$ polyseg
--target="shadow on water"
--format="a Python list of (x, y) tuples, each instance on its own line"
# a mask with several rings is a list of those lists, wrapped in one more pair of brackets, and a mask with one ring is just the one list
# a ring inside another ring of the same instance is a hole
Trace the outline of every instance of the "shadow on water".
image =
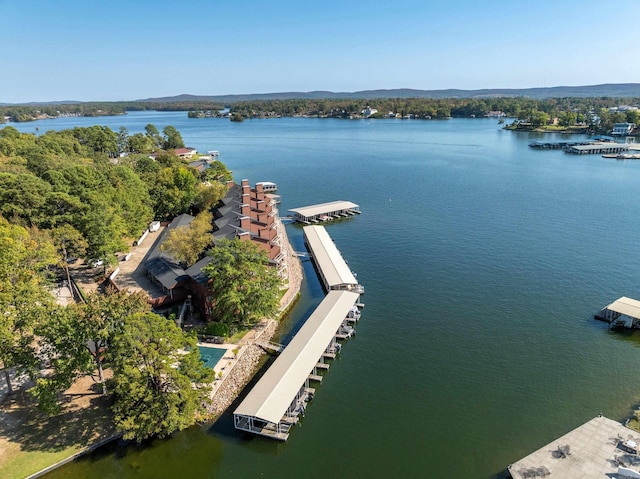
[(508, 470), (508, 469), (505, 468), (504, 470), (499, 472), (499, 473), (494, 474), (490, 479), (511, 479), (512, 476), (510, 474)]
[(620, 341), (630, 344), (637, 347), (640, 347), (640, 330), (632, 329), (625, 329), (617, 328), (615, 329), (608, 329), (607, 334), (614, 339)]
[(261, 454), (276, 455), (280, 453), (284, 443), (267, 439), (248, 433), (243, 433), (236, 430), (234, 425), (233, 412), (240, 404), (255, 385), (269, 368), (275, 359), (275, 355), (267, 355), (261, 362), (260, 369), (256, 374), (244, 388), (242, 392), (214, 423), (204, 427), (207, 434), (215, 437), (222, 438), (226, 441), (232, 441), (234, 444), (251, 449), (252, 452), (256, 452)]

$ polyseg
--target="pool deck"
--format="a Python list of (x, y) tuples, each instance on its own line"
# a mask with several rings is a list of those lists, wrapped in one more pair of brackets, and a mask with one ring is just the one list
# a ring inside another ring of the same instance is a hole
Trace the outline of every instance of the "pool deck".
[[(213, 368), (216, 374), (216, 379), (221, 371), (224, 377), (226, 371), (233, 365), (233, 361), (237, 358), (233, 355), (232, 350), (238, 348), (239, 350), (241, 349), (238, 345), (234, 344), (226, 343), (218, 345), (207, 343), (202, 343), (198, 342), (197, 346), (204, 348), (222, 349), (226, 350), (226, 352), (215, 365)], [(240, 355), (240, 352), (237, 354)]]

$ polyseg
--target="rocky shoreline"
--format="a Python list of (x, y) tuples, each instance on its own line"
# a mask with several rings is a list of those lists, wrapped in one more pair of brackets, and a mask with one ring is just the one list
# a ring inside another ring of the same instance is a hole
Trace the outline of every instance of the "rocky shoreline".
[[(214, 419), (219, 418), (222, 414), (233, 402), (255, 374), (258, 368), (261, 359), (265, 352), (262, 348), (254, 344), (244, 346), (234, 363), (232, 371), (226, 376), (216, 388), (212, 396), (212, 401), (208, 407), (208, 411)], [(264, 329), (260, 339), (269, 340), (274, 334), (278, 323), (275, 321), (270, 321)]]
[[(256, 341), (270, 341), (276, 331), (279, 322), (274, 319), (264, 319), (240, 341), (238, 353), (231, 366), (231, 370), (214, 385), (211, 397), (211, 402), (207, 409), (211, 419), (216, 421), (235, 400), (256, 373), (261, 359), (266, 353), (260, 346), (256, 345)], [(284, 225), (278, 220), (278, 227), (284, 243), (287, 247), (286, 251), (288, 280), (289, 286), (287, 292), (283, 295), (280, 305), (280, 315), (289, 310), (298, 296), (302, 280), (302, 266), (295, 252), (288, 239)]]

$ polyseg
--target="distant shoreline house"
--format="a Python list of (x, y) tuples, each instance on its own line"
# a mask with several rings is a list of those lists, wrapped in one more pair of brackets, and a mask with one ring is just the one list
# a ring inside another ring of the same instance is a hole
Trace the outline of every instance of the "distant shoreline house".
[[(275, 197), (265, 193), (260, 182), (253, 189), (245, 178), (239, 186), (231, 181), (227, 183), (227, 194), (213, 210), (213, 219), (212, 231), (214, 247), (219, 240), (237, 238), (243, 241), (251, 241), (267, 252), (270, 265), (278, 270), (279, 275), (285, 276), (285, 266), (282, 240), (277, 226), (278, 214)], [(189, 225), (195, 218), (187, 213), (174, 218), (151, 249), (143, 262), (143, 266), (152, 280), (162, 287), (165, 296), (153, 300), (152, 305), (157, 306), (169, 304), (184, 300), (190, 294), (193, 307), (200, 312), (203, 319), (211, 320), (211, 299), (207, 285), (209, 280), (202, 269), (209, 263), (209, 257), (204, 257), (186, 269), (161, 249), (170, 231)]]
[(611, 133), (612, 136), (627, 136), (631, 134), (636, 127), (636, 124), (632, 123), (625, 122), (621, 123), (615, 123), (614, 127)]
[(374, 108), (370, 108), (368, 105), (366, 108), (361, 111), (361, 113), (364, 118), (368, 118), (377, 113), (378, 113), (378, 110)]

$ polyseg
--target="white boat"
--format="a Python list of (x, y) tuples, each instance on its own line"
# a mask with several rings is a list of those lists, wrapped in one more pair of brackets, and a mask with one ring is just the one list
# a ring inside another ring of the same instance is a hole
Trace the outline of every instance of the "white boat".
[(275, 192), (279, 189), (276, 183), (265, 181), (261, 182), (257, 182), (256, 185), (262, 185), (264, 193), (270, 193)]

